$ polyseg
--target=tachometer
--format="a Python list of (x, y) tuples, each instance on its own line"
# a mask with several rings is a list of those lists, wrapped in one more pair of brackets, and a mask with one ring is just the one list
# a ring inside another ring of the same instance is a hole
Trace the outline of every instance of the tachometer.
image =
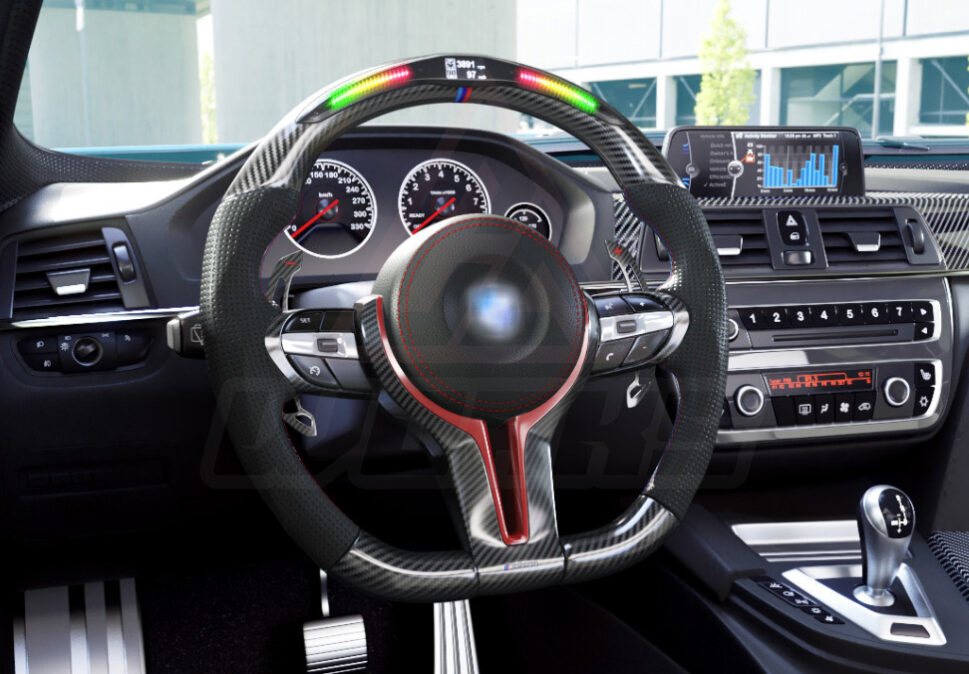
[(350, 254), (363, 245), (372, 234), (376, 220), (377, 210), (371, 187), (360, 173), (340, 161), (318, 158), (304, 184), (298, 213), (284, 231), (303, 250), (317, 256), (331, 258), (340, 257)]
[(401, 220), (410, 234), (414, 234), (425, 227), (455, 215), (474, 213), (485, 213), (490, 211), (490, 201), (483, 183), (471, 169), (456, 161), (434, 159), (422, 163), (413, 168), (401, 185), (398, 204)]

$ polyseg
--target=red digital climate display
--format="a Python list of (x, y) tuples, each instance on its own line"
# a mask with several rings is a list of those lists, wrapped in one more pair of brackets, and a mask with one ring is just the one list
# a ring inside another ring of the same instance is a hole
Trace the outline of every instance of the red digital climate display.
[(868, 369), (807, 372), (787, 372), (764, 375), (769, 391), (774, 394), (795, 393), (802, 393), (806, 394), (845, 391), (871, 390), (874, 379), (874, 369)]

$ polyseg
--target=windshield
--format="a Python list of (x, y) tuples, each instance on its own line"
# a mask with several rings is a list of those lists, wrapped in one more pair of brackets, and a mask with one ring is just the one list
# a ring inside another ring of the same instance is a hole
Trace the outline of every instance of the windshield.
[[(257, 140), (297, 103), (326, 84), (365, 68), (398, 59), (435, 52), (478, 53), (520, 61), (582, 84), (646, 130), (661, 131), (683, 124), (835, 125), (856, 127), (863, 136), (966, 137), (969, 133), (969, 14), (964, 0), (815, 0), (809, 4), (760, 0), (496, 0), (474, 3), (445, 0), (326, 2), (315, 0), (142, 0), (44, 0), (18, 99), (15, 121), (20, 132), (42, 146), (111, 155), (156, 159), (146, 148), (219, 146), (227, 148)], [(380, 122), (471, 126), (520, 135), (550, 133), (547, 125), (511, 112), (470, 106), (437, 106), (398, 113)]]

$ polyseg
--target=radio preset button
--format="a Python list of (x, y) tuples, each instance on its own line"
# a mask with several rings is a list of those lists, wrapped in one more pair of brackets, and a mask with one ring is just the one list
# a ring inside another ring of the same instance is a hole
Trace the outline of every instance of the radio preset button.
[(844, 304), (839, 306), (839, 325), (859, 325), (863, 323), (864, 319), (864, 309), (862, 305), (858, 304)]
[(764, 406), (764, 394), (756, 387), (749, 385), (745, 385), (736, 390), (734, 401), (736, 406), (741, 414), (748, 417), (752, 417), (760, 414)]
[(797, 306), (793, 307), (789, 307), (787, 312), (789, 320), (792, 326), (797, 327), (807, 327), (811, 324), (812, 310), (810, 306)]
[(890, 302), (887, 306), (891, 323), (911, 323), (913, 319), (912, 303), (908, 302)]
[(825, 327), (837, 325), (838, 321), (838, 313), (836, 305), (815, 305), (812, 310), (812, 325), (819, 327)]
[(890, 318), (886, 304), (882, 303), (873, 303), (864, 305), (864, 322), (867, 324), (884, 324), (889, 323)]
[(760, 310), (760, 318), (762, 325), (762, 329), (767, 329), (784, 328), (789, 327), (790, 324), (784, 307), (772, 307)]

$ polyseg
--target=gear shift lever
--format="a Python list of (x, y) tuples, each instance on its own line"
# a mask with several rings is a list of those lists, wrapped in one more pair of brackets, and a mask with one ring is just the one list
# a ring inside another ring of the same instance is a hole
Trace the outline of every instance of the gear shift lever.
[(899, 489), (886, 485), (878, 485), (867, 489), (859, 503), (857, 517), (862, 548), (864, 585), (855, 588), (854, 595), (857, 600), (868, 605), (882, 607), (890, 606), (896, 601), (889, 588), (896, 576), (902, 561), (908, 549), (914, 529), (915, 521), (914, 506), (908, 496)]

